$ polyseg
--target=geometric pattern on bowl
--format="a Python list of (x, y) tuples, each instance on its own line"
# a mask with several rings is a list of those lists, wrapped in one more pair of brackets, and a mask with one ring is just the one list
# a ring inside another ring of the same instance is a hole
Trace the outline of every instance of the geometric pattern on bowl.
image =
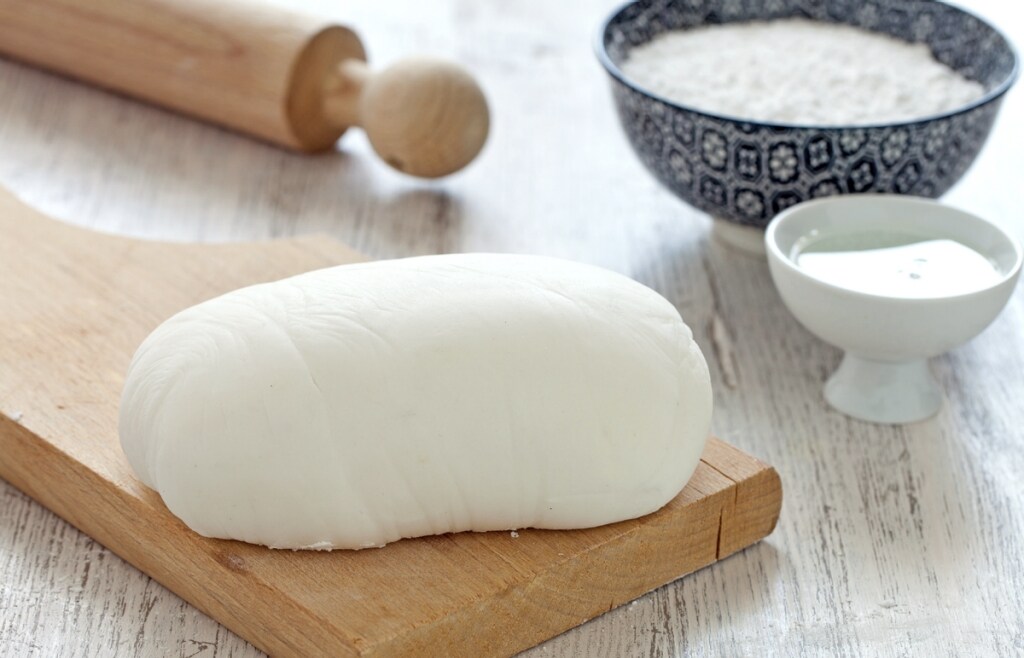
[[(643, 0), (622, 6), (604, 23), (597, 38), (597, 54), (610, 76), (616, 110), (629, 142), (642, 163), (660, 182), (686, 202), (712, 215), (744, 225), (764, 227), (776, 213), (805, 200), (846, 193), (895, 193), (937, 198), (959, 180), (976, 158), (991, 129), (1003, 97), (1017, 76), (1017, 56), (1002, 33), (972, 14), (934, 0), (855, 1), (851, 0)], [(628, 80), (618, 67), (631, 49), (666, 31), (714, 24), (797, 17), (856, 26), (909, 41), (927, 43), (935, 58), (985, 87), (985, 96), (957, 110), (904, 122), (861, 126), (807, 126), (746, 120), (703, 111), (668, 100)]]

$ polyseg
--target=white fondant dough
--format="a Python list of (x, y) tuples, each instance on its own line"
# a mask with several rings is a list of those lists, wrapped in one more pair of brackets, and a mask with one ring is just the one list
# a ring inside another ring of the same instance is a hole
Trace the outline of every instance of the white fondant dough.
[(121, 443), (132, 467), (143, 483), (157, 490), (170, 510), (199, 534), (286, 548), (364, 548), (416, 536), (462, 531), (589, 527), (644, 515), (662, 507), (679, 492), (696, 468), (709, 431), (712, 402), (707, 364), (675, 308), (657, 293), (624, 276), (590, 266), (545, 257), (473, 254), (423, 257), (334, 267), (235, 291), (180, 312), (159, 326), (141, 345), (130, 364), (120, 411)]

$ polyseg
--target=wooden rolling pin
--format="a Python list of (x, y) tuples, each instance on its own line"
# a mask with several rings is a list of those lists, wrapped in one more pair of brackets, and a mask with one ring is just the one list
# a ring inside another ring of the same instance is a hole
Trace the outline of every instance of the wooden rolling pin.
[(439, 177), (461, 169), (477, 155), (486, 140), (489, 124), (487, 101), (473, 78), (462, 69), (444, 61), (422, 58), (404, 60), (377, 74), (368, 71), (364, 48), (354, 30), (282, 8), (245, 0), (0, 0), (0, 53), (109, 88), (304, 152), (329, 149), (349, 126), (362, 126), (377, 153), (394, 168), (417, 177)]

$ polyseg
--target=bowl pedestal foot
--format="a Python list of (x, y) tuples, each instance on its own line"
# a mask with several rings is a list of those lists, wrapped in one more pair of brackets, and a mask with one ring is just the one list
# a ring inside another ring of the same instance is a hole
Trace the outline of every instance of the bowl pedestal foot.
[(765, 229), (743, 225), (713, 216), (712, 236), (731, 249), (747, 255), (766, 259), (766, 252), (764, 244)]
[(927, 358), (902, 362), (886, 362), (867, 359), (847, 353), (838, 368), (825, 384), (824, 395), (829, 404), (840, 412), (858, 419), (879, 423), (894, 424), (915, 422), (931, 417), (941, 408), (942, 395), (929, 369)]

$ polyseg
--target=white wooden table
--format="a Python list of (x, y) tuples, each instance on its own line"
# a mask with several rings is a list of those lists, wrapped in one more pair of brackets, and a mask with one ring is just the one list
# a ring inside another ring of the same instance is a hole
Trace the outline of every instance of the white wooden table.
[[(977, 340), (933, 362), (947, 399), (937, 418), (901, 428), (855, 422), (826, 408), (819, 389), (840, 355), (805, 332), (779, 303), (764, 262), (732, 252), (709, 239), (709, 220), (660, 188), (634, 159), (616, 123), (604, 75), (591, 53), (592, 32), (615, 0), (484, 2), (472, 1), (356, 0), (339, 9), (311, 1), (360, 29), (377, 63), (416, 51), (457, 57), (480, 77), (493, 106), (493, 135), (481, 159), (466, 172), (434, 184), (403, 178), (374, 160), (362, 135), (346, 135), (343, 151), (315, 157), (299, 156), (0, 59), (0, 182), (46, 212), (100, 229), (145, 237), (218, 241), (325, 232), (377, 258), (461, 251), (534, 252), (582, 260), (624, 272), (653, 287), (677, 304), (709, 360), (716, 394), (715, 433), (776, 466), (785, 482), (785, 500), (779, 528), (763, 543), (588, 623), (529, 652), (529, 656), (830, 655), (1014, 656), (1024, 654), (1024, 297), (1020, 290), (1002, 316)], [(0, 480), (0, 656), (254, 656), (260, 652)], [(1024, 92), (1011, 93), (990, 141), (974, 168), (945, 200), (1003, 223), (1024, 238), (1020, 193), (1024, 178)], [(1024, 44), (1024, 12), (1013, 2), (961, 0), (1001, 26), (1017, 44)]]

